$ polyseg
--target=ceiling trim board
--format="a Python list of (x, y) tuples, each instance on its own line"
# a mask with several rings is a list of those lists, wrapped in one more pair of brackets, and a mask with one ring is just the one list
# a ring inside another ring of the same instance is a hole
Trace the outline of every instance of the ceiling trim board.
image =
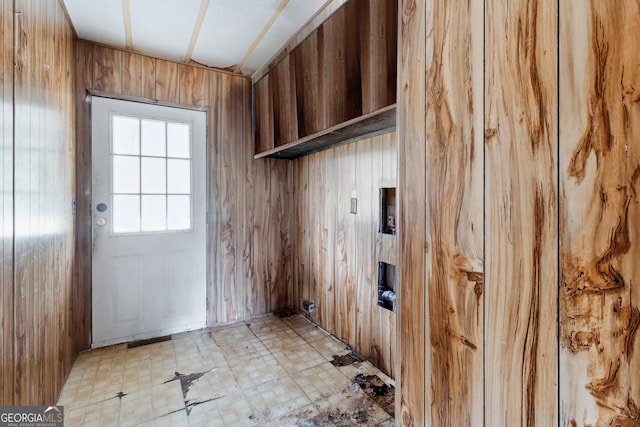
[[(205, 65), (192, 60), (188, 63), (155, 55), (148, 54), (140, 52), (135, 52), (139, 55), (149, 58), (193, 67), (210, 71), (217, 72), (243, 78), (250, 79), (250, 76), (236, 73), (228, 69), (221, 68)], [(113, 45), (106, 43), (102, 43), (84, 39), (78, 39), (77, 42), (85, 43), (91, 45), (102, 47), (124, 52), (131, 54), (132, 52), (120, 46)]]
[(327, 0), (325, 4), (294, 34), (289, 39), (263, 66), (252, 74), (251, 78), (254, 83), (260, 79), (279, 63), (284, 57), (322, 24), (327, 19), (349, 0)]
[(122, 5), (124, 25), (125, 32), (126, 50), (133, 50), (132, 35), (131, 19), (130, 6), (129, 0), (122, 0)]
[(274, 12), (270, 18), (249, 48), (238, 64), (235, 66), (234, 71), (237, 72), (241, 72), (241, 69), (244, 64), (257, 47), (274, 23), (281, 14), (289, 2), (289, 0), (282, 0), (275, 12)]
[(210, 0), (202, 0), (196, 21), (194, 26), (189, 45), (187, 51), (185, 55), (184, 61), (188, 63), (191, 60), (195, 46), (199, 36), (210, 2)]
[(209, 112), (212, 108), (209, 106), (197, 106), (188, 104), (184, 104), (148, 98), (108, 92), (92, 89), (87, 89), (88, 96), (87, 97), (88, 102), (90, 103), (92, 97), (97, 97), (122, 100), (146, 104), (163, 106), (183, 109), (196, 111)]

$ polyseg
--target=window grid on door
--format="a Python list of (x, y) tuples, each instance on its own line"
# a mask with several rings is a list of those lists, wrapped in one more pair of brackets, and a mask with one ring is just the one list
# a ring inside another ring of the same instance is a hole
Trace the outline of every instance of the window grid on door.
[(112, 233), (117, 234), (182, 231), (192, 230), (192, 200), (191, 129), (189, 124), (185, 123), (112, 114), (111, 126), (111, 197), (113, 210), (112, 221)]

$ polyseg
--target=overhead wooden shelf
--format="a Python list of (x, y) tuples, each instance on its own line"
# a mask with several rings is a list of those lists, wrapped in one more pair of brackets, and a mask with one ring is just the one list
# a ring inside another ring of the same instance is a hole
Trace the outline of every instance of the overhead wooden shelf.
[(253, 83), (253, 130), (255, 146), (255, 159), (270, 157), (291, 159), (375, 135), (393, 131), (396, 125), (397, 49), (398, 0), (349, 0), (259, 80)]
[(348, 121), (292, 142), (255, 155), (255, 159), (267, 157), (271, 158), (292, 159), (370, 137), (395, 131), (396, 123), (396, 105), (392, 104), (366, 115), (360, 116)]

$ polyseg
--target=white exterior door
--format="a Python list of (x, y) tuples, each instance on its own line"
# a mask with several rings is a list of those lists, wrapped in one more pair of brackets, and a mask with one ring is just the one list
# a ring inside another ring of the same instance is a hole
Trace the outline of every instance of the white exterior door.
[(206, 323), (206, 112), (95, 97), (91, 100), (92, 138), (92, 241), (93, 245), (92, 278), (92, 346), (97, 347), (127, 341), (156, 337), (203, 327)]

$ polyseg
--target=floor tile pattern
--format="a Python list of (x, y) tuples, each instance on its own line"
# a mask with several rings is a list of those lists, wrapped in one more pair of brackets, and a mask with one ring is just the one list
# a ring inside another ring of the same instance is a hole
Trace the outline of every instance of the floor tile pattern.
[(56, 404), (65, 406), (65, 426), (276, 426), (390, 426), (394, 424), (393, 414), (388, 413), (363, 391), (356, 378), (373, 375), (378, 384), (393, 385), (393, 381), (367, 361), (358, 362), (345, 366), (334, 366), (330, 361), (351, 352), (349, 347), (308, 321), (304, 316), (297, 314), (282, 318), (272, 315), (226, 325), (173, 335), (170, 340), (131, 348), (123, 344), (88, 351), (79, 356)]

